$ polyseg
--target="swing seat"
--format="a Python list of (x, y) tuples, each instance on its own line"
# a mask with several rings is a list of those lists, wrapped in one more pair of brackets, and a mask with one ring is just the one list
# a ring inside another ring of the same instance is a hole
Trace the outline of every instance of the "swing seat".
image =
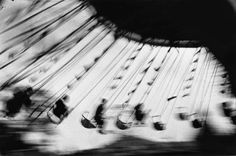
[(203, 122), (202, 121), (198, 119), (194, 119), (192, 122), (193, 129), (194, 128), (198, 129), (196, 128), (202, 128), (203, 126)]
[(229, 108), (223, 108), (223, 113), (225, 117), (230, 117), (232, 112), (233, 112), (233, 110)]
[(117, 88), (117, 85), (114, 85), (110, 87), (112, 90)]
[(229, 102), (223, 102), (222, 105), (223, 112), (224, 116), (229, 117), (230, 117), (233, 112), (232, 108), (231, 107), (231, 103)]
[(96, 128), (96, 127), (91, 121), (86, 118), (82, 118), (81, 121), (82, 126), (85, 128), (89, 129)]
[(145, 123), (135, 123), (131, 126), (134, 127), (147, 127), (147, 124)]
[(98, 133), (103, 134), (105, 134), (103, 130), (99, 129), (98, 128)]
[(229, 118), (231, 118), (231, 122), (235, 125), (236, 125), (236, 115), (233, 115)]
[[(89, 129), (96, 128), (96, 126), (90, 121), (92, 120), (88, 120), (90, 119), (86, 118), (84, 114), (82, 114), (81, 123), (83, 127)], [(85, 111), (85, 113), (86, 113), (86, 112)]]
[[(158, 131), (162, 131), (166, 129), (166, 125), (163, 123), (162, 123), (161, 119), (161, 115), (154, 115), (156, 116), (152, 116), (152, 118), (153, 128)], [(155, 119), (156, 118), (158, 119)]]
[(189, 119), (189, 115), (186, 113), (178, 113), (177, 115), (178, 119), (183, 120), (188, 120)]
[(165, 124), (164, 124), (160, 122), (153, 122), (153, 126), (155, 130), (156, 129), (158, 131), (162, 131), (166, 129)]
[(62, 119), (59, 118), (50, 111), (47, 112), (48, 119), (49, 119), (51, 123), (57, 124), (57, 125), (61, 123), (64, 118)]
[(125, 130), (130, 128), (132, 124), (132, 122), (126, 123), (122, 121), (118, 118), (117, 117), (116, 124), (117, 128), (121, 130)]
[(59, 124), (68, 116), (71, 111), (72, 110), (67, 110), (69, 109), (66, 110), (62, 113), (60, 114), (64, 116), (62, 118), (59, 118), (55, 113), (54, 115), (54, 110), (51, 110), (47, 112), (48, 119), (51, 120), (49, 121), (55, 124)]

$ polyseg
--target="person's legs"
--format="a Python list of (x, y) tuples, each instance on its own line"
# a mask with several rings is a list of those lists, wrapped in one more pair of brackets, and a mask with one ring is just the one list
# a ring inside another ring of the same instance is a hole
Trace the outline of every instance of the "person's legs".
[(96, 118), (95, 120), (97, 124), (98, 130), (99, 128), (98, 132), (103, 134), (104, 132), (104, 120), (101, 118)]
[(147, 116), (147, 114), (145, 113), (143, 113), (142, 116), (141, 124), (145, 124), (145, 120)]

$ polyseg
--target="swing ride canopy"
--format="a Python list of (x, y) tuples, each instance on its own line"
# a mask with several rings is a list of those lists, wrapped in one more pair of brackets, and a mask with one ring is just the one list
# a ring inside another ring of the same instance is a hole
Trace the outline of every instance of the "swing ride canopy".
[(227, 38), (226, 34), (230, 34), (235, 29), (235, 22), (232, 18), (233, 10), (226, 0), (218, 0), (214, 1), (210, 0), (87, 0), (92, 4), (99, 15), (117, 25), (118, 28), (127, 32), (126, 36), (135, 40), (159, 45), (168, 46), (193, 47), (197, 47), (201, 45), (205, 45), (205, 40), (207, 41), (211, 35), (216, 35), (223, 40)]
[[(150, 47), (146, 56), (142, 56), (143, 60), (134, 68), (132, 67), (136, 60), (145, 49), (145, 44), (141, 43), (132, 44), (129, 40), (116, 56), (107, 70), (94, 87), (88, 92), (88, 96), (93, 90), (114, 68), (121, 59), (125, 57), (125, 61), (113, 76), (107, 85), (103, 88), (100, 97), (105, 96), (107, 92), (112, 95), (109, 99), (114, 98), (110, 101), (111, 105), (118, 97), (113, 98), (113, 92), (119, 93), (119, 88), (122, 91), (127, 90), (127, 98), (123, 102), (129, 104), (140, 87), (145, 84), (147, 86), (147, 90), (142, 97), (140, 102), (145, 102), (157, 80), (159, 80), (159, 74), (164, 73), (164, 78), (160, 86), (159, 90), (172, 90), (170, 86), (174, 83), (178, 72), (178, 67), (182, 61), (184, 53), (180, 52), (178, 48), (165, 47), (163, 52), (161, 47)], [(31, 82), (33, 88), (37, 88), (35, 92), (41, 88), (47, 86), (57, 77), (64, 76), (64, 73), (69, 71), (73, 68), (88, 54), (108, 36), (114, 31), (112, 24), (105, 22), (106, 26), (102, 26), (97, 20), (97, 16), (90, 15), (76, 28), (55, 44), (36, 54), (32, 59), (27, 66), (17, 72), (1, 85), (2, 90), (6, 85), (12, 85), (26, 79), (34, 73), (39, 71), (43, 73), (42, 69), (46, 61), (50, 61), (51, 66), (58, 63), (50, 58), (60, 59), (61, 55), (66, 55), (72, 49), (82, 41), (95, 30), (99, 29), (98, 33), (94, 36), (91, 42), (87, 39), (88, 43), (78, 51), (70, 58), (47, 76)], [(155, 11), (154, 7), (161, 5), (168, 6), (166, 3), (159, 1), (155, 3), (151, 0), (143, 1), (139, 0), (135, 1), (108, 1), (104, 0), (98, 3), (91, 1), (91, 4), (95, 6), (98, 11), (98, 15), (104, 11), (104, 16), (106, 19), (106, 13), (113, 10), (112, 14), (108, 14), (107, 19), (114, 19), (114, 23), (118, 24), (119, 29), (123, 29), (122, 22), (124, 27), (128, 26), (126, 30), (132, 29), (147, 37), (151, 37), (151, 30), (155, 30), (154, 35), (158, 35), (162, 30), (157, 30), (153, 28), (160, 23), (154, 19), (155, 12), (149, 12), (150, 10)], [(58, 15), (47, 21), (41, 21), (23, 31), (7, 40), (10, 44), (5, 46), (1, 53), (11, 53), (11, 49), (23, 43), (25, 47), (18, 48), (20, 53), (16, 58), (12, 57), (2, 63), (0, 67), (2, 69), (6, 68), (20, 58), (26, 56), (27, 50), (48, 36), (69, 20), (75, 16), (80, 14), (87, 6), (82, 3), (72, 3), (64, 7), (65, 11)], [(72, 89), (83, 81), (103, 59), (119, 41), (119, 38), (114, 38), (109, 45), (93, 58), (92, 63), (83, 66), (82, 71), (78, 73), (65, 85), (52, 96), (57, 96), (56, 100)], [(189, 74), (184, 74), (179, 84), (187, 86), (176, 86), (174, 95), (167, 95), (168, 103), (177, 98), (177, 91), (182, 89), (187, 92), (181, 98), (189, 97), (191, 88), (199, 61), (200, 55), (202, 48), (196, 48), (196, 52), (192, 55), (192, 59), (186, 71)], [(32, 13), (32, 10), (28, 10), (28, 14), (32, 14), (26, 18), (12, 24), (2, 31), (1, 34), (7, 33), (27, 22), (31, 20), (36, 16), (50, 8), (63, 2), (60, 1), (36, 13)], [(37, 109), (48, 103), (48, 108), (52, 108), (55, 101), (50, 99), (35, 108)], [(166, 34), (168, 27), (164, 28), (167, 24), (163, 23), (163, 35), (159, 36), (164, 39), (170, 38)], [(128, 18), (145, 17), (144, 20), (138, 20), (137, 25), (132, 25), (133, 21)], [(144, 10), (140, 16), (135, 15), (135, 12), (143, 6), (149, 8)], [(154, 68), (154, 73), (147, 82), (144, 82), (147, 74)], [(175, 3), (171, 3), (171, 8), (178, 8), (179, 0)], [(208, 70), (209, 63), (202, 65), (202, 70)], [(178, 35), (173, 40), (192, 39), (187, 37), (180, 38)], [(203, 52), (202, 56), (210, 62), (210, 57)], [(109, 6), (107, 10), (99, 9), (100, 4), (102, 6)], [(174, 18), (174, 13), (164, 17)], [(161, 115), (165, 112), (166, 107), (162, 107)], [(158, 14), (167, 14), (165, 9)], [(164, 44), (174, 46), (169, 42), (162, 42)], [(121, 20), (127, 12), (127, 17), (123, 21)], [(176, 42), (177, 46), (181, 46), (180, 42)], [(78, 102), (74, 108), (78, 106), (82, 102)], [(158, 56), (161, 51), (163, 56), (161, 57)], [(34, 118), (36, 119), (43, 113), (41, 113)], [(29, 115), (31, 116), (36, 112), (34, 111)], [(123, 11), (119, 14), (119, 8)], [(158, 18), (163, 22), (164, 18)], [(176, 26), (174, 25), (169, 28), (172, 29)], [(129, 84), (133, 86), (125, 88)], [(176, 57), (174, 51), (178, 52)], [(133, 68), (132, 73), (128, 72)], [(168, 79), (168, 75), (173, 77)], [(171, 68), (167, 67), (170, 63)], [(203, 71), (202, 76), (206, 75)], [(124, 77), (129, 74), (128, 78)], [(172, 20), (167, 21), (172, 23)], [(127, 53), (130, 56), (125, 56)], [(216, 74), (213, 71), (213, 76)], [(166, 86), (163, 85), (166, 81)], [(128, 10), (132, 7), (131, 11)], [(171, 74), (169, 72), (173, 70)], [(44, 108), (42, 112), (46, 110)], [(153, 3), (156, 5), (151, 5)]]
[[(150, 125), (145, 125), (143, 136), (160, 139), (159, 134), (155, 130), (166, 130), (166, 134), (175, 135), (177, 128), (181, 128), (178, 134), (182, 140), (188, 140), (190, 135), (192, 136), (192, 128), (202, 127), (191, 125), (177, 119), (178, 113), (185, 113), (189, 123), (199, 123), (198, 116), (189, 116), (196, 112), (205, 122), (208, 114), (199, 114), (216, 108), (213, 104), (217, 101), (212, 97), (216, 96), (218, 80), (224, 81), (222, 88), (227, 86), (227, 76), (221, 77), (221, 68), (214, 58), (207, 51), (198, 40), (200, 30), (209, 24), (207, 20), (211, 13), (200, 19), (198, 15), (202, 15), (202, 8), (193, 10), (195, 17), (188, 18), (185, 12), (191, 10), (190, 8), (182, 8), (189, 3), (183, 0), (135, 0), (91, 0), (98, 14), (104, 17), (104, 21), (90, 11), (87, 6), (77, 1), (49, 1), (45, 0), (29, 7), (15, 15), (11, 13), (6, 25), (0, 33), (4, 43), (1, 50), (1, 54), (0, 70), (2, 78), (12, 65), (16, 69), (5, 79), (1, 79), (1, 89), (21, 83), (29, 84), (37, 95), (42, 88), (53, 94), (38, 102), (28, 116), (34, 123), (42, 118), (48, 117), (56, 124), (62, 124), (56, 128), (68, 127), (63, 134), (72, 135), (71, 139), (76, 141), (68, 141), (75, 143), (82, 138), (87, 137), (81, 144), (88, 140), (89, 147), (96, 137), (89, 132), (97, 126), (91, 121), (94, 109), (103, 97), (108, 99), (105, 115), (109, 115), (113, 108), (117, 108), (113, 116), (117, 122), (112, 124), (109, 128), (116, 126), (115, 130), (125, 129), (129, 132), (129, 128), (137, 129), (129, 123), (133, 123), (132, 113), (126, 113), (128, 106), (132, 107), (138, 103), (144, 103), (146, 109), (151, 109), (150, 115), (155, 117)], [(71, 108), (68, 119), (56, 120), (50, 113), (56, 101), (66, 94), (70, 95), (71, 102), (67, 105)], [(118, 30), (124, 30), (119, 38), (114, 38), (113, 26), (107, 20), (117, 25)], [(218, 32), (218, 28), (213, 27), (212, 32)], [(48, 43), (43, 49), (38, 45)], [(84, 111), (89, 111), (88, 116), (84, 116)], [(217, 19), (212, 19), (212, 23), (216, 24)], [(141, 35), (142, 39), (136, 35), (131, 32)], [(99, 24), (100, 19), (105, 25)], [(181, 48), (183, 47), (198, 47), (196, 48)], [(28, 61), (21, 63), (20, 59)], [(140, 41), (135, 42), (126, 38)], [(55, 11), (55, 14), (51, 13), (51, 9)], [(148, 42), (156, 45), (144, 44)], [(183, 1), (185, 5), (179, 5)], [(123, 114), (117, 117), (117, 113)], [(90, 130), (84, 128), (91, 128)]]

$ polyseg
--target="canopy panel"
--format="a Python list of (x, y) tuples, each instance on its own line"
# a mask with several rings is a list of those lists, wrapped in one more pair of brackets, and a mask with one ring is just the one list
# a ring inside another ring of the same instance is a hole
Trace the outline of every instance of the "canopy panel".
[[(147, 41), (154, 44), (169, 46), (192, 47), (197, 47), (205, 44), (204, 40), (208, 40), (208, 37), (216, 35), (223, 39), (228, 37), (227, 34), (230, 34), (235, 27), (235, 20), (233, 9), (226, 0), (218, 0), (216, 1), (208, 0), (133, 0), (88, 0), (95, 8), (98, 14), (108, 20), (117, 25), (117, 27), (130, 33), (134, 33), (137, 35), (124, 34), (135, 40)], [(150, 41), (150, 38), (155, 40)]]

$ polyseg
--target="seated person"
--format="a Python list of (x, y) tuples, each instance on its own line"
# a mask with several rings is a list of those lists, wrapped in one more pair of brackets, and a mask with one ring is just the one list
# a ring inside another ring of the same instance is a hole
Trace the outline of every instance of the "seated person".
[(22, 103), (19, 102), (15, 99), (13, 98), (9, 100), (6, 102), (6, 116), (10, 117), (14, 117), (17, 113), (19, 113), (22, 106)]
[(30, 87), (26, 89), (23, 93), (21, 99), (22, 97), (22, 101), (25, 106), (29, 108), (32, 104), (32, 102), (30, 98), (30, 95), (31, 97), (33, 93), (33, 89)]
[(223, 102), (222, 105), (223, 113), (226, 117), (230, 117), (233, 112), (233, 110), (231, 106), (231, 103), (227, 102)]
[(104, 124), (104, 120), (103, 116), (104, 112), (104, 107), (107, 102), (107, 100), (106, 99), (102, 99), (101, 105), (100, 103), (97, 108), (95, 113), (94, 118), (95, 121), (98, 126), (98, 128), (103, 129)]
[(136, 125), (137, 124), (140, 124), (138, 123), (144, 124), (144, 120), (146, 116), (146, 113), (144, 112), (142, 106), (143, 108), (143, 103), (141, 103), (137, 104), (134, 108), (134, 116), (137, 121)]
[(68, 115), (68, 108), (65, 104), (65, 102), (67, 102), (69, 98), (66, 94), (65, 96), (64, 96), (58, 100), (56, 101), (55, 106), (53, 109), (53, 114), (59, 118), (60, 119), (64, 119), (62, 118)]
[(6, 102), (6, 115), (12, 117), (13, 117), (18, 113), (19, 113), (21, 109), (23, 104), (27, 107), (30, 107), (32, 104), (30, 97), (32, 93), (32, 91), (33, 91), (31, 87), (23, 91), (22, 90), (15, 92), (12, 98)]

